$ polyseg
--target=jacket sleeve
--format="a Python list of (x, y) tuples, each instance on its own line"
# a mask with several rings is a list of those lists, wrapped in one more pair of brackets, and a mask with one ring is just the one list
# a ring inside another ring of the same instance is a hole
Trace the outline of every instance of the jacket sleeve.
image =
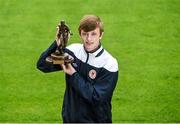
[(60, 66), (61, 65), (56, 65), (49, 63), (47, 63), (45, 59), (47, 58), (45, 57), (47, 57), (56, 50), (57, 46), (56, 42), (54, 41), (48, 49), (42, 53), (38, 61), (37, 62), (37, 68), (43, 72), (47, 73), (50, 72), (62, 70)]
[(79, 94), (89, 102), (92, 104), (98, 104), (104, 101), (111, 99), (115, 87), (118, 79), (118, 71), (116, 72), (112, 72), (106, 71), (101, 73), (103, 73), (103, 75), (95, 82), (91, 83), (86, 80), (76, 72), (71, 76), (72, 80), (71, 79), (72, 86)]

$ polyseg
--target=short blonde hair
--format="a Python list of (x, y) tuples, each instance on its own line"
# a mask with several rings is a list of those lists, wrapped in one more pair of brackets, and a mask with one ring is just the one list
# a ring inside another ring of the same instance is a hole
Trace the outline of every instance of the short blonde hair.
[(83, 16), (80, 22), (80, 24), (78, 29), (80, 36), (81, 34), (81, 30), (85, 31), (86, 32), (92, 31), (93, 30), (97, 28), (98, 26), (100, 30), (100, 35), (101, 35), (103, 31), (104, 33), (103, 23), (99, 17), (95, 15), (86, 15), (84, 16)]

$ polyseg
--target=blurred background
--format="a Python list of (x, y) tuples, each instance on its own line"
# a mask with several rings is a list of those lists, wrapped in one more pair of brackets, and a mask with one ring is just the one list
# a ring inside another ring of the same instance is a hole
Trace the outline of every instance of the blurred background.
[(119, 78), (112, 101), (112, 106), (113, 122), (125, 122), (129, 123), (134, 122), (180, 122), (180, 0), (42, 0), (0, 0), (0, 91), (0, 122), (13, 122), (18, 123), (22, 122), (47, 123), (62, 123), (61, 110), (65, 87), (64, 72), (56, 72), (45, 74), (36, 69), (36, 63), (41, 53), (48, 48), (50, 44), (54, 41), (56, 31), (56, 27), (60, 20), (64, 19), (69, 26), (73, 34), (68, 44), (81, 42), (77, 30), (81, 17), (85, 14), (95, 14), (101, 17), (104, 24), (105, 32), (102, 41), (102, 45), (118, 60), (119, 66)]

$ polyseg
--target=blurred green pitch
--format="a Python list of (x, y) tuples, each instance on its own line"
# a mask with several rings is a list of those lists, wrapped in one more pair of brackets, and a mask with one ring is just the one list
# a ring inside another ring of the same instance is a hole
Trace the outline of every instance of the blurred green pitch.
[(61, 107), (65, 88), (64, 73), (60, 72), (45, 74), (36, 69), (36, 62), (42, 52), (54, 41), (56, 26), (62, 18), (65, 20), (74, 34), (69, 43), (81, 42), (77, 30), (80, 18), (85, 14), (95, 14), (101, 17), (105, 26), (105, 33), (102, 42), (103, 46), (117, 58), (119, 65), (119, 79), (112, 101), (113, 122), (180, 122), (180, 44), (180, 0), (88, 0), (8, 0), (0, 0), (0, 90), (0, 122), (36, 122), (34, 123), (42, 122), (49, 123), (62, 122), (61, 113)]

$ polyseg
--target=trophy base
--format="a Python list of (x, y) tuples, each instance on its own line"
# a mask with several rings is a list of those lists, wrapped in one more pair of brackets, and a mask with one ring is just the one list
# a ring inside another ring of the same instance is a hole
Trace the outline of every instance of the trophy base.
[(68, 55), (64, 55), (63, 57), (63, 55), (59, 55), (51, 54), (51, 56), (49, 56), (46, 58), (46, 62), (54, 64), (64, 64), (73, 63), (73, 59), (69, 59), (69, 56)]

